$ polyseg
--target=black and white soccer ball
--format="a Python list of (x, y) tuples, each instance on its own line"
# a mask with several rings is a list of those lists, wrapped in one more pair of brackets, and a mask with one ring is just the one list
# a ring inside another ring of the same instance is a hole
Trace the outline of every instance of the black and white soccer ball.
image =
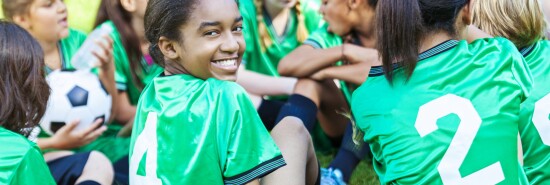
[(81, 120), (74, 131), (81, 130), (87, 128), (97, 119), (101, 118), (105, 121), (109, 118), (111, 111), (111, 97), (106, 90), (97, 76), (90, 71), (82, 70), (75, 71), (63, 70), (55, 70), (49, 74), (46, 78), (51, 90), (50, 98), (46, 110), (45, 114), (42, 119), (40, 125), (42, 130), (51, 135), (65, 125), (75, 120)]

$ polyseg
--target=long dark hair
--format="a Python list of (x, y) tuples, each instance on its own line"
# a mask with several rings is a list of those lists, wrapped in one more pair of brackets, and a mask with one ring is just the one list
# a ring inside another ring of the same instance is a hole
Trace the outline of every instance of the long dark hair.
[(143, 83), (139, 77), (141, 72), (143, 71), (141, 64), (143, 54), (141, 50), (140, 42), (136, 32), (131, 25), (131, 14), (124, 9), (119, 0), (103, 0), (100, 5), (96, 19), (94, 27), (98, 26), (106, 21), (111, 20), (120, 34), (122, 43), (126, 52), (129, 62), (131, 70), (130, 70), (132, 77), (134, 85), (140, 89), (143, 88)]
[(378, 40), (377, 45), (382, 61), (386, 77), (390, 83), (393, 81), (393, 62), (399, 62), (399, 65), (404, 67), (408, 78), (412, 76), (417, 63), (417, 58), (421, 40), (428, 35), (436, 31), (444, 31), (453, 36), (457, 34), (455, 26), (455, 22), (459, 12), (470, 0), (383, 0), (378, 3), (376, 18)]
[(149, 0), (145, 14), (145, 18), (144, 22), (145, 28), (145, 33), (146, 37), (151, 44), (149, 47), (150, 54), (156, 63), (165, 68), (164, 56), (158, 46), (159, 37), (163, 36), (170, 40), (179, 41), (183, 40), (179, 28), (187, 22), (192, 12), (196, 7), (198, 0)]
[(43, 50), (37, 41), (27, 32), (22, 28), (13, 23), (4, 21), (0, 21), (0, 101), (2, 104), (0, 107), (0, 126), (23, 135), (27, 137), (32, 127), (38, 125), (45, 111), (50, 93), (49, 87), (45, 79)]

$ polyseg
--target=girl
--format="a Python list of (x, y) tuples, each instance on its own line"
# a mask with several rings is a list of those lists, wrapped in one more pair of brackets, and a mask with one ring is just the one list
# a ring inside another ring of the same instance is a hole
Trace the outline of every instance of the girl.
[(529, 94), (532, 83), (529, 69), (521, 55), (509, 41), (502, 38), (478, 40), (470, 44), (454, 39), (465, 38), (467, 27), (472, 21), (471, 12), (474, 0), (414, 0), (410, 1), (394, 0), (378, 1), (376, 17), (377, 31), (377, 47), (383, 63), (383, 72), (371, 70), (369, 77), (352, 95), (352, 110), (358, 126), (365, 132), (364, 139), (371, 145), (375, 170), (382, 184), (525, 184), (525, 177), (519, 166), (517, 154), (517, 139), (520, 105)]
[(151, 81), (153, 77), (159, 74), (163, 69), (154, 63), (148, 53), (148, 43), (144, 35), (143, 20), (147, 1), (143, 0), (109, 0), (102, 1), (96, 21), (96, 26), (101, 27), (106, 26), (111, 27), (113, 31), (110, 35), (114, 42), (115, 79), (119, 96), (117, 109), (117, 115), (115, 118), (115, 122), (127, 127), (119, 132), (119, 136), (129, 136), (135, 113), (135, 107), (142, 89)]
[[(278, 122), (277, 116), (285, 102), (292, 104), (300, 104), (304, 97), (287, 97), (294, 92), (297, 78), (281, 77), (277, 70), (277, 65), (282, 58), (300, 45), (310, 33), (320, 27), (322, 20), (317, 11), (321, 3), (317, 0), (294, 0), (290, 1), (274, 0), (244, 0), (239, 2), (244, 21), (245, 39), (247, 46), (243, 60), (245, 65), (241, 68), (240, 76), (237, 82), (247, 90), (263, 122), (269, 130)], [(343, 134), (345, 118), (336, 112), (344, 102), (342, 95), (338, 93), (338, 87), (331, 81), (325, 81), (319, 85), (323, 85), (319, 110), (321, 113), (318, 118), (322, 128), (332, 140), (337, 140)], [(306, 125), (307, 130), (313, 131), (316, 121), (310, 125)]]
[[(156, 63), (164, 67), (164, 71), (145, 88), (138, 104), (135, 124), (133, 130), (130, 157), (130, 184), (259, 184), (258, 178), (270, 174), (262, 179), (262, 184), (312, 184), (318, 181), (318, 166), (309, 136), (300, 119), (293, 115), (285, 116), (272, 132), (274, 142), (262, 124), (245, 91), (235, 83), (237, 71), (242, 59), (245, 47), (242, 29), (242, 19), (236, 2), (232, 0), (150, 0), (145, 14), (145, 31), (147, 39), (151, 41), (150, 53)], [(297, 85), (310, 86), (308, 81), (300, 81)], [(277, 147), (281, 147), (282, 155)]]
[[(351, 102), (351, 92), (366, 79), (372, 64), (378, 63), (378, 56), (377, 52), (374, 48), (376, 43), (376, 34), (374, 31), (374, 17), (377, 0), (355, 1), (350, 3), (342, 0), (324, 0), (320, 10), (328, 24), (311, 34), (309, 38), (299, 47), (281, 60), (278, 67), (279, 73), (286, 76), (305, 77), (309, 77), (318, 80), (336, 79), (341, 80), (341, 89), (346, 98), (347, 102)], [(349, 181), (354, 168), (366, 155), (369, 151), (366, 143), (359, 141), (357, 146), (352, 140), (353, 131), (352, 124), (348, 124), (344, 136), (341, 146), (334, 159), (330, 164), (328, 170), (323, 170), (322, 177), (322, 182), (329, 184), (342, 184)], [(351, 42), (343, 43), (341, 37), (349, 37)], [(348, 65), (340, 65), (339, 60), (345, 60)]]
[[(49, 87), (44, 77), (43, 66), (43, 53), (39, 44), (22, 28), (12, 23), (0, 21), (0, 71), (0, 102), (2, 102), (0, 109), (0, 141), (5, 149), (0, 155), (0, 166), (2, 166), (2, 171), (0, 177), (0, 184), (55, 184), (48, 168), (36, 144), (26, 139), (30, 130), (38, 124), (45, 111), (49, 95)], [(34, 179), (28, 177), (29, 174), (33, 174)]]
[[(43, 50), (45, 55), (44, 60), (46, 74), (53, 70), (62, 69), (73, 69), (70, 60), (75, 53), (86, 38), (83, 33), (67, 28), (67, 15), (66, 8), (62, 1), (58, 0), (4, 0), (2, 8), (7, 19), (19, 25), (29, 32), (38, 42)], [(37, 141), (38, 146), (45, 151), (53, 149), (58, 151), (47, 152), (43, 155), (48, 164), (55, 179), (58, 184), (72, 184), (90, 181), (101, 184), (109, 184), (113, 182), (113, 171), (112, 166), (107, 158), (102, 154), (98, 152), (88, 152), (76, 153), (66, 150), (73, 150), (85, 145), (93, 141), (105, 131), (106, 126), (98, 127), (103, 120), (98, 120), (88, 128), (80, 132), (72, 132), (79, 122), (70, 123), (59, 130), (51, 137), (46, 137), (42, 133)], [(102, 52), (94, 53), (101, 65), (99, 72), (99, 76), (105, 86), (114, 99), (116, 99), (116, 94), (114, 94), (113, 66), (111, 62), (111, 46), (102, 42), (97, 42), (102, 49)], [(107, 43), (111, 42), (108, 38)]]
[[(530, 183), (531, 184), (549, 184), (550, 182), (550, 147), (550, 127), (548, 118), (550, 102), (550, 79), (547, 72), (550, 71), (550, 42), (543, 39), (546, 26), (543, 13), (539, 1), (535, 0), (484, 0), (476, 3), (474, 7), (474, 24), (484, 31), (492, 35), (507, 38), (513, 42), (523, 55), (533, 75), (534, 85), (531, 94), (521, 106), (519, 131), (521, 138), (523, 153), (523, 167)], [(515, 24), (509, 24), (510, 20), (514, 20)], [(506, 9), (506, 13), (499, 10)]]

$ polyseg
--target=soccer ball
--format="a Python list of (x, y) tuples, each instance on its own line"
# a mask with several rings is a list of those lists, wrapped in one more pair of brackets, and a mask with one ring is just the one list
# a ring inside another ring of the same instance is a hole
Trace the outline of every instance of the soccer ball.
[(63, 126), (75, 120), (80, 120), (74, 131), (81, 130), (87, 128), (97, 119), (101, 118), (105, 121), (109, 118), (112, 104), (111, 97), (106, 90), (97, 76), (90, 71), (82, 70), (57, 70), (50, 73), (46, 78), (51, 90), (48, 105), (45, 113), (40, 123), (41, 129), (48, 134), (52, 135)]

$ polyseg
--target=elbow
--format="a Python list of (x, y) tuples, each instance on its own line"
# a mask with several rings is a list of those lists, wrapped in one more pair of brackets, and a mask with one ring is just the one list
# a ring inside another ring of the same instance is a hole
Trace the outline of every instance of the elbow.
[(277, 69), (279, 74), (282, 76), (293, 76), (294, 71), (292, 66), (289, 66), (289, 59), (285, 58), (280, 61), (280, 62)]

